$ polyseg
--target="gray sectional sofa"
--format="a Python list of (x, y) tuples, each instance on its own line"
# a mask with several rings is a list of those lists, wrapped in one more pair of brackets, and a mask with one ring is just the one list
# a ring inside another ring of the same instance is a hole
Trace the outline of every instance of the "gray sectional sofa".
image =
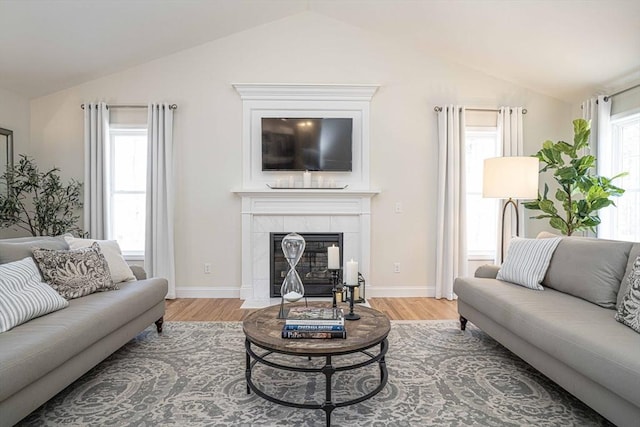
[[(133, 272), (139, 280), (120, 283), (118, 290), (99, 292), (71, 300), (68, 307), (29, 321), (10, 330), (0, 334), (0, 426), (12, 426), (84, 374), (154, 322), (160, 333), (165, 309), (165, 298), (167, 291), (166, 279), (156, 278), (146, 279), (143, 270), (134, 268)], [(26, 247), (35, 246), (56, 249), (66, 246), (63, 239), (46, 238), (36, 242), (26, 239), (10, 239), (0, 240), (0, 263), (23, 259)]]
[(468, 319), (517, 355), (618, 426), (640, 426), (640, 334), (615, 320), (616, 306), (621, 301), (634, 260), (640, 255), (640, 243), (621, 242), (565, 236), (556, 248), (542, 284), (545, 290), (537, 291), (495, 279), (499, 266), (484, 266), (476, 271), (476, 277), (455, 279), (454, 291), (457, 295), (462, 330)]

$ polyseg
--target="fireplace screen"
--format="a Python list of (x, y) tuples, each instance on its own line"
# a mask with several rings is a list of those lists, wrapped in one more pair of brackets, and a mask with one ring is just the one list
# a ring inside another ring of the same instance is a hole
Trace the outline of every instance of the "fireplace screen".
[[(342, 264), (343, 233), (298, 233), (306, 240), (306, 247), (303, 255), (297, 266), (297, 270), (302, 280), (305, 291), (305, 296), (311, 297), (316, 296), (332, 296), (332, 287), (331, 276), (327, 266), (327, 248), (333, 245), (340, 247), (341, 266)], [(281, 297), (280, 288), (288, 270), (288, 264), (282, 253), (281, 242), (287, 233), (270, 233), (270, 271), (271, 275), (270, 297)]]

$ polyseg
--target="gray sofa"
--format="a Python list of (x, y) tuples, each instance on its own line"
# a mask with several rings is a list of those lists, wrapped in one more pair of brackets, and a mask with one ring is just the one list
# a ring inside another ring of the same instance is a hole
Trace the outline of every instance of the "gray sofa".
[[(159, 333), (162, 329), (167, 283), (165, 279), (156, 278), (146, 279), (143, 269), (133, 268), (134, 273), (139, 280), (118, 284), (120, 289), (104, 292), (99, 292), (71, 300), (68, 307), (32, 320), (0, 334), (0, 426), (12, 426), (55, 395), (126, 343), (147, 327), (155, 322)], [(64, 239), (46, 238), (35, 242), (25, 239), (10, 239), (0, 240), (0, 264), (22, 258), (29, 245), (53, 249), (64, 248)]]
[(478, 269), (474, 278), (456, 278), (453, 291), (458, 295), (458, 309), (463, 331), (468, 319), (517, 355), (612, 422), (620, 426), (638, 426), (640, 418), (640, 334), (615, 320), (615, 307), (622, 299), (633, 262), (640, 254), (640, 243), (622, 242), (573, 237), (564, 237), (556, 249), (542, 284), (545, 290), (537, 291), (495, 279), (499, 266), (485, 266)]

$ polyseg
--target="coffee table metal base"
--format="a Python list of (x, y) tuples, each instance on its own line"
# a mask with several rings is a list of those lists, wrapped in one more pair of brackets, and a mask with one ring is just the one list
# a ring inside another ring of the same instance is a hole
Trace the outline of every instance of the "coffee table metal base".
[[(259, 396), (271, 402), (290, 407), (308, 409), (322, 409), (326, 415), (326, 423), (327, 427), (331, 426), (331, 414), (334, 409), (360, 403), (376, 395), (383, 389), (387, 382), (388, 376), (385, 359), (388, 348), (388, 342), (386, 337), (381, 341), (367, 348), (348, 352), (321, 354), (315, 353), (311, 354), (289, 353), (266, 348), (252, 342), (248, 339), (245, 340), (246, 356), (246, 369), (245, 373), (247, 386), (247, 395), (252, 390)], [(321, 373), (325, 375), (326, 390), (324, 403), (305, 404), (281, 400), (262, 391), (255, 385), (252, 379), (252, 369), (258, 363), (277, 369), (307, 373)], [(375, 389), (364, 395), (354, 399), (342, 402), (334, 402), (332, 396), (332, 377), (336, 372), (353, 370), (378, 362), (380, 373), (380, 383)], [(268, 356), (275, 353), (301, 357), (321, 357), (325, 358), (325, 364), (321, 367), (308, 368), (285, 365), (268, 360)], [(362, 353), (368, 357), (366, 361), (343, 366), (333, 366), (332, 357), (356, 353)], [(367, 350), (380, 346), (378, 354), (374, 354)], [(266, 351), (260, 354), (253, 350), (252, 345)]]

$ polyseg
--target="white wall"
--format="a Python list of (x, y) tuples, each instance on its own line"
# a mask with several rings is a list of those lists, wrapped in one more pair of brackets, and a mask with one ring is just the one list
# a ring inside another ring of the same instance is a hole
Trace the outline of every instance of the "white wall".
[[(66, 175), (82, 179), (82, 103), (99, 100), (115, 103), (165, 101), (179, 104), (175, 117), (175, 139), (177, 154), (177, 188), (176, 241), (178, 294), (181, 287), (239, 288), (241, 279), (241, 253), (240, 200), (229, 191), (241, 186), (242, 172), (241, 134), (242, 102), (230, 83), (378, 83), (382, 85), (371, 104), (371, 185), (383, 192), (373, 199), (372, 230), (372, 272), (367, 283), (415, 290), (416, 295), (433, 286), (435, 273), (436, 169), (437, 150), (435, 105), (452, 104), (486, 107), (509, 105), (526, 107), (525, 142), (527, 153), (535, 153), (545, 139), (561, 139), (571, 135), (570, 106), (560, 101), (464, 67), (420, 54), (408, 48), (364, 31), (313, 13), (304, 13), (246, 31), (33, 101), (31, 105), (31, 135), (39, 161), (56, 163)], [(203, 275), (204, 262), (212, 262), (213, 274)], [(404, 214), (394, 214), (394, 203), (403, 202)], [(401, 273), (393, 274), (393, 264), (401, 262)], [(542, 225), (535, 224), (527, 234), (533, 236)]]
[[(28, 98), (13, 92), (0, 88), (0, 127), (13, 131), (14, 151), (14, 162), (17, 162), (19, 154), (29, 154), (30, 110), (29, 102)], [(5, 238), (18, 236), (24, 234), (19, 231), (15, 231), (11, 229), (4, 229), (0, 228), (0, 238)]]

